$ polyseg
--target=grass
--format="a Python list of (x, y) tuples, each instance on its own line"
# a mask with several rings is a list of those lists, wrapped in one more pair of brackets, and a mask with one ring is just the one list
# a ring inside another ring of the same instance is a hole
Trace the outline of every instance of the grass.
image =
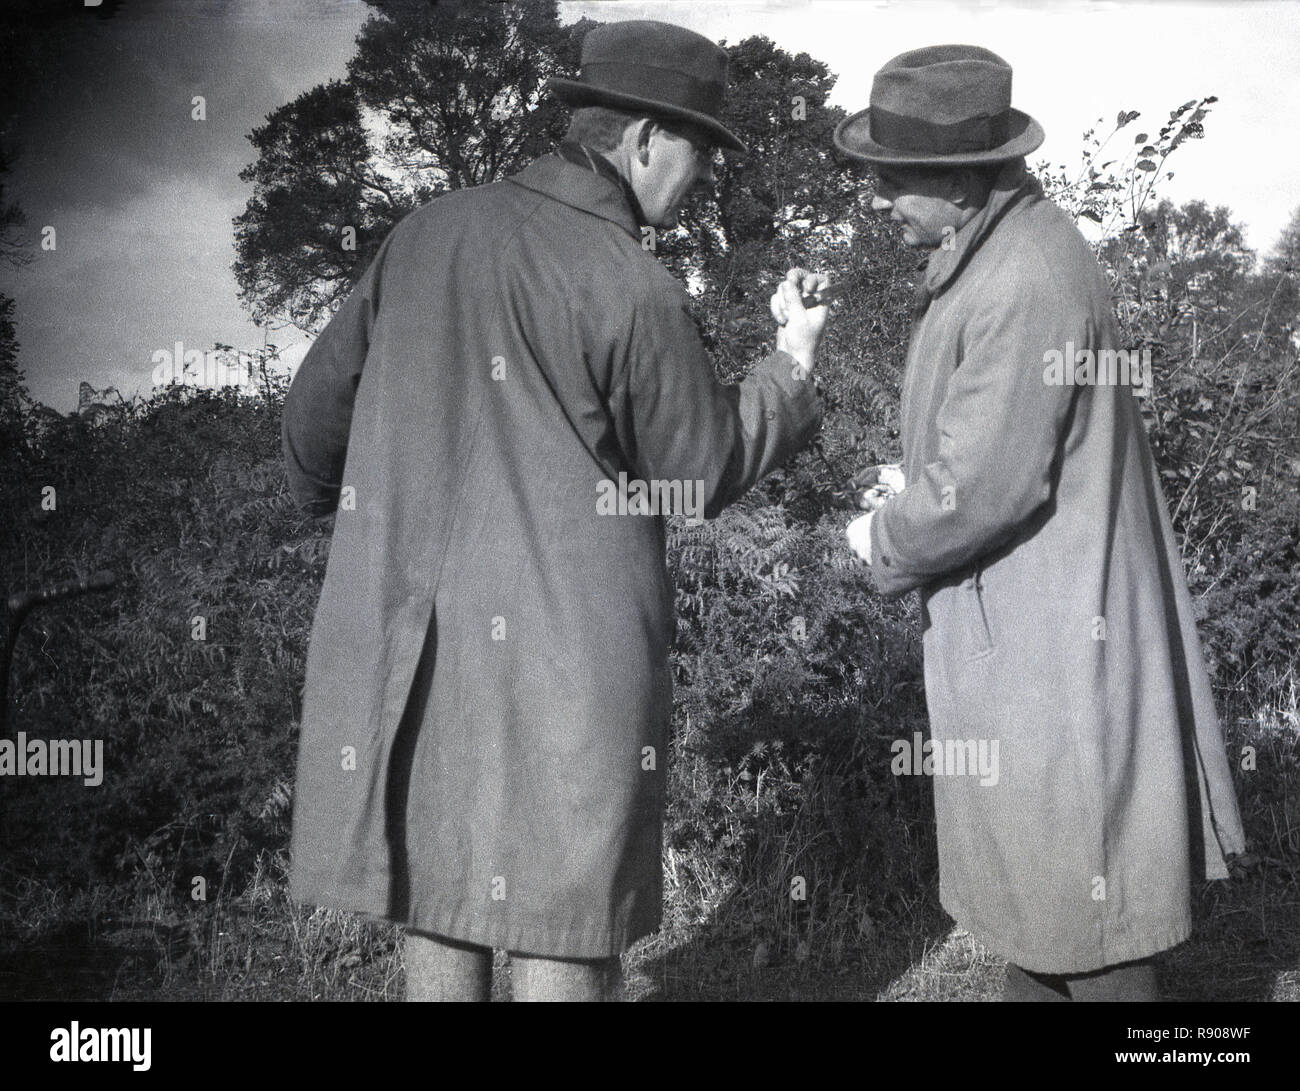
[[(624, 957), (626, 999), (635, 1001), (744, 1000), (986, 1001), (1000, 998), (1004, 963), (949, 920), (939, 905), (928, 785), (913, 778), (858, 785), (855, 772), (883, 740), (866, 739), (806, 767), (799, 786), (733, 782), (716, 842), (665, 848), (665, 926)], [(265, 851), (241, 892), (222, 891), (212, 902), (182, 902), (138, 871), (131, 883), (75, 891), (6, 872), (0, 873), (0, 998), (15, 1000), (400, 1000), (404, 978), (400, 929), (344, 913), (295, 905), (288, 899), (285, 855)], [(1197, 931), (1191, 940), (1158, 960), (1162, 990), (1167, 1000), (1300, 1001), (1300, 719), (1294, 675), (1289, 673), (1254, 714), (1229, 719), (1233, 749), (1255, 747), (1255, 771), (1240, 774), (1239, 791), (1250, 849), (1227, 882), (1209, 883), (1196, 892)], [(509, 962), (498, 954), (493, 999), (509, 999)], [(801, 904), (788, 897), (792, 870), (801, 870), (813, 895)], [(684, 779), (703, 777), (702, 758), (687, 749), (679, 756)]]

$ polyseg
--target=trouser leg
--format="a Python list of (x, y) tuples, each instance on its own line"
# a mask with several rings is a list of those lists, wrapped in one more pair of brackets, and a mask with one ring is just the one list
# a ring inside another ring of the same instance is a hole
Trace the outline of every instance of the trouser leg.
[(1071, 998), (1066, 981), (1062, 976), (1030, 972), (1012, 963), (1008, 963), (1006, 983), (1002, 997), (1003, 1001), (1020, 1002), (1068, 1002)]
[(597, 1002), (618, 1000), (621, 992), (621, 967), (619, 958), (600, 960), (564, 960), (530, 957), (511, 952), (511, 972), (514, 1000), (525, 1002), (554, 1001)]
[(1006, 987), (1003, 994), (1003, 1001), (1153, 1002), (1159, 999), (1154, 966), (1148, 959), (1103, 968), (1086, 974), (1062, 975), (1031, 972), (1013, 964), (1008, 964)]
[(1159, 997), (1154, 965), (1148, 959), (1133, 962), (1106, 967), (1093, 973), (1071, 976), (1068, 981), (1072, 1000), (1083, 1002), (1157, 1002)]
[(407, 930), (405, 946), (406, 984), (405, 1000), (410, 1001), (470, 1001), (485, 1002), (490, 999), (492, 958), (491, 949)]

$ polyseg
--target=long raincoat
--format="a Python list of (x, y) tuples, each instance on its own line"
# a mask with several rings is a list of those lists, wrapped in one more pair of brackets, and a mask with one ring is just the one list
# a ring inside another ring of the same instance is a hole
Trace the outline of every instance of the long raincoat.
[(658, 926), (661, 916), (661, 835), (674, 595), (665, 564), (665, 508), (710, 517), (807, 442), (820, 422), (820, 399), (790, 356), (774, 352), (739, 386), (720, 386), (688, 312), (686, 293), (649, 251), (618, 185), (551, 154), (504, 182), (442, 196), (404, 219), (305, 358), (288, 394), (283, 441), (293, 495), (310, 512), (338, 512), (308, 657), (292, 841), (291, 891), (298, 900), (372, 914), (453, 939), (551, 957), (611, 957)]
[(1185, 940), (1191, 929), (1190, 887), (1194, 878), (1226, 876), (1225, 855), (1244, 849), (1241, 821), (1177, 547), (1138, 409), (1145, 373), (1122, 367), (1107, 284), (1086, 242), (1065, 214), (1014, 163), (1004, 169), (987, 207), (928, 261), (904, 379), (901, 428), (906, 486), (872, 521), (873, 577), (886, 595), (920, 589), (927, 692), (943, 904), (960, 924), (1002, 956), (1034, 972), (1081, 973), (1150, 955)]

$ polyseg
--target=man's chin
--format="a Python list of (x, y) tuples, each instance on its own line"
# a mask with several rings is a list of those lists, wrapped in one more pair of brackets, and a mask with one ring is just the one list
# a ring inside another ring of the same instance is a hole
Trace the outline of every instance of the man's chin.
[(662, 215), (663, 224), (658, 225), (662, 230), (670, 230), (681, 226), (682, 212), (689, 207), (694, 207), (692, 194), (688, 193), (669, 207)]
[(666, 212), (655, 213), (642, 207), (643, 222), (659, 231), (666, 231), (676, 227), (678, 223), (678, 214), (673, 210)]

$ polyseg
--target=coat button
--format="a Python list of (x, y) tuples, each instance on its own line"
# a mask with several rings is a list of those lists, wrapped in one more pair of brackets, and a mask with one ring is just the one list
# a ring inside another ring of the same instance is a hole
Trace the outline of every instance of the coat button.
[(891, 566), (891, 561), (887, 554), (882, 554), (881, 559), (882, 565), (887, 566)]
[(766, 412), (766, 416), (768, 420), (775, 420), (777, 416), (777, 411), (774, 409), (768, 409)]

